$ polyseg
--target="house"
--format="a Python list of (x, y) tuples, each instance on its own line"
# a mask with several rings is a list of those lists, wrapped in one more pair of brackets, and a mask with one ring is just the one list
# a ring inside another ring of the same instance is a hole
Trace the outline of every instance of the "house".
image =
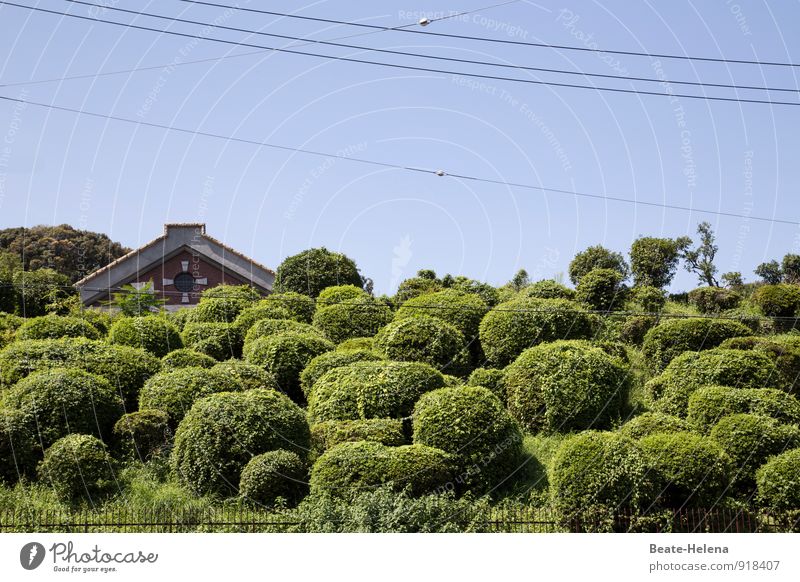
[(139, 288), (152, 281), (154, 292), (166, 300), (166, 309), (173, 309), (197, 304), (202, 291), (222, 284), (249, 285), (266, 295), (272, 291), (275, 275), (273, 271), (208, 235), (204, 224), (200, 223), (165, 224), (163, 235), (90, 274), (76, 283), (83, 304), (88, 307), (102, 305), (126, 284)]

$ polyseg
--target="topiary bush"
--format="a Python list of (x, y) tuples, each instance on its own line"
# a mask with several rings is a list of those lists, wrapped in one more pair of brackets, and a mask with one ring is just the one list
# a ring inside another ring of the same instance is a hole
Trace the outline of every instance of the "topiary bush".
[(764, 315), (772, 317), (794, 317), (800, 307), (800, 287), (793, 284), (778, 284), (776, 285), (765, 285), (758, 287), (751, 299), (761, 311)]
[(51, 487), (61, 500), (75, 503), (84, 499), (93, 505), (100, 498), (113, 491), (115, 480), (114, 463), (102, 441), (93, 436), (80, 434), (71, 434), (58, 440), (45, 451), (44, 458), (38, 467), (38, 478)]
[(482, 386), (492, 391), (502, 402), (506, 402), (506, 393), (504, 379), (505, 375), (505, 371), (491, 368), (476, 368), (470, 375), (467, 382), (467, 386)]
[(197, 494), (218, 493), (223, 495), (236, 493), (243, 469), (253, 456), (273, 450), (284, 449), (295, 452), (302, 458), (306, 457), (309, 446), (309, 428), (303, 411), (286, 396), (275, 391), (255, 389), (242, 392), (225, 392), (202, 398), (196, 402), (178, 427), (170, 459), (170, 464), (180, 482)]
[(95, 339), (101, 339), (101, 334), (95, 327), (85, 320), (80, 318), (55, 315), (51, 314), (27, 319), (16, 331), (15, 338), (21, 340), (52, 339), (59, 339), (65, 337)]
[(381, 355), (369, 350), (354, 350), (345, 351), (337, 351), (327, 352), (315, 357), (305, 367), (300, 375), (300, 380), (301, 388), (305, 396), (308, 397), (315, 382), (329, 370), (347, 365), (360, 361), (376, 361), (384, 359)]
[(312, 448), (320, 453), (337, 445), (344, 442), (368, 441), (377, 442), (389, 446), (399, 446), (407, 443), (402, 419), (374, 418), (372, 419), (337, 421), (325, 421), (311, 426), (311, 436)]
[(118, 420), (113, 429), (115, 448), (123, 458), (145, 461), (166, 451), (172, 438), (172, 431), (169, 425), (169, 417), (167, 413), (161, 410), (151, 409), (144, 409), (139, 411), (127, 414)]
[(316, 302), (318, 310), (328, 305), (346, 302), (351, 302), (370, 297), (369, 294), (364, 291), (362, 287), (353, 285), (336, 285), (324, 289), (320, 292)]
[(687, 421), (698, 430), (707, 433), (721, 419), (732, 414), (749, 413), (773, 418), (780, 422), (796, 425), (800, 424), (800, 403), (795, 396), (781, 390), (766, 388), (751, 389), (722, 386), (703, 386), (692, 393), (689, 399)]
[(34, 474), (37, 462), (41, 459), (42, 449), (37, 438), (35, 420), (29, 415), (19, 410), (6, 408), (0, 405), (0, 484), (4, 483), (14, 485), (22, 476), (30, 476)]
[(755, 470), (765, 463), (770, 456), (776, 455), (800, 445), (800, 429), (796, 426), (783, 425), (773, 418), (751, 414), (734, 414), (724, 417), (711, 429), (710, 437), (717, 442), (733, 461), (732, 481), (742, 492), (748, 492), (755, 487)]
[(646, 412), (625, 423), (620, 429), (619, 433), (633, 439), (637, 440), (652, 434), (663, 433), (690, 432), (691, 428), (691, 424), (685, 420), (678, 417), (658, 412)]
[(323, 339), (327, 339), (322, 330), (307, 323), (303, 323), (288, 319), (264, 319), (256, 322), (248, 331), (245, 337), (244, 348), (243, 352), (246, 354), (249, 348), (257, 339), (277, 335), (283, 333), (293, 333), (315, 335)]
[(253, 287), (249, 285), (241, 285), (223, 284), (212, 287), (206, 289), (201, 293), (200, 302), (207, 302), (211, 300), (216, 300), (223, 299), (231, 301), (236, 301), (247, 304), (255, 302), (262, 298), (262, 295)]
[(575, 300), (575, 291), (553, 280), (540, 280), (525, 287), (519, 291), (518, 296), (521, 298), (560, 299)]
[(719, 385), (741, 388), (760, 388), (776, 386), (780, 387), (781, 377), (776, 367), (769, 357), (760, 352), (717, 348), (701, 352), (687, 352), (674, 359), (662, 374), (646, 384), (646, 389), (654, 403), (655, 408), (659, 411), (683, 417), (687, 414), (689, 399), (693, 392), (702, 386)]
[(336, 343), (356, 337), (367, 337), (375, 335), (381, 328), (392, 320), (392, 312), (388, 306), (368, 296), (367, 296), (328, 305), (318, 305), (313, 320), (314, 326), (322, 330), (326, 336)]
[(144, 317), (127, 317), (118, 319), (111, 327), (108, 339), (110, 343), (142, 348), (160, 358), (172, 351), (183, 347), (183, 343), (178, 329), (163, 317), (146, 316)]
[(292, 313), (287, 309), (275, 302), (267, 303), (264, 300), (256, 305), (245, 309), (238, 315), (233, 324), (240, 336), (246, 337), (247, 332), (258, 322), (262, 320), (285, 320), (298, 321), (292, 317)]
[(576, 288), (576, 300), (587, 305), (594, 310), (609, 311), (620, 308), (627, 299), (628, 289), (622, 285), (623, 276), (618, 272), (612, 269), (601, 269), (592, 270), (582, 276)]
[(162, 370), (171, 370), (180, 368), (191, 367), (211, 368), (219, 362), (208, 355), (186, 348), (182, 348), (173, 351), (161, 358), (161, 364)]
[(705, 314), (712, 313), (717, 313), (738, 307), (742, 299), (740, 294), (732, 290), (719, 287), (700, 287), (689, 292), (688, 297), (689, 303), (701, 312)]
[(174, 429), (196, 401), (201, 398), (217, 392), (236, 391), (240, 389), (240, 383), (228, 375), (208, 369), (188, 367), (169, 371), (161, 372), (148, 380), (142, 390), (140, 396), (139, 409), (159, 409), (169, 415), (170, 423)]
[(384, 327), (376, 336), (376, 348), (386, 355), (389, 359), (397, 361), (417, 361), (426, 363), (447, 374), (459, 376), (467, 375), (469, 366), (469, 353), (466, 347), (464, 336), (453, 326), (439, 319), (424, 316), (395, 320)]
[(498, 488), (519, 468), (522, 455), (522, 435), (519, 428), (496, 396), (488, 388), (460, 386), (443, 388), (423, 394), (415, 405), (413, 417), (413, 442), (442, 450), (451, 455), (455, 460), (466, 487), (487, 490)]
[(247, 362), (256, 365), (273, 374), (281, 391), (288, 395), (294, 401), (300, 403), (304, 402), (304, 396), (300, 386), (300, 374), (312, 359), (326, 352), (333, 350), (334, 345), (330, 342), (317, 335), (293, 333), (288, 332), (260, 338), (248, 344), (246, 356)]
[(800, 379), (800, 348), (796, 345), (782, 341), (773, 340), (769, 338), (753, 336), (749, 337), (732, 338), (723, 342), (719, 347), (746, 350), (750, 349), (762, 352), (770, 356), (785, 379), (787, 390), (792, 390), (794, 386)]
[(514, 300), (502, 303), (493, 309), (482, 319), (479, 329), (479, 334), (482, 348), (488, 360), (496, 367), (503, 367), (510, 363), (526, 349), (540, 343), (564, 339), (581, 339), (591, 337), (595, 320), (576, 303), (561, 299), (538, 299), (529, 298)]
[(190, 321), (212, 323), (232, 323), (243, 310), (251, 306), (262, 297), (254, 288), (247, 285), (220, 285), (206, 289), (202, 293), (198, 305), (194, 308), (189, 316)]
[(647, 332), (643, 341), (642, 350), (649, 366), (655, 372), (661, 372), (677, 356), (684, 352), (705, 350), (715, 348), (725, 340), (734, 337), (752, 335), (750, 329), (740, 323), (732, 321), (703, 318), (692, 318), (688, 319), (674, 319), (661, 323)]
[(375, 348), (374, 337), (356, 337), (344, 341), (336, 346), (336, 351), (341, 352), (355, 350), (367, 350), (374, 351)]
[(648, 331), (654, 327), (658, 322), (657, 317), (647, 316), (630, 316), (625, 319), (619, 329), (619, 336), (620, 340), (626, 343), (638, 346), (642, 344)]
[(290, 503), (298, 502), (306, 493), (307, 489), (308, 472), (304, 463), (295, 452), (284, 450), (274, 450), (254, 456), (242, 470), (239, 487), (240, 496), (249, 501), (262, 505), (274, 505), (279, 497)]
[(508, 407), (511, 413), (525, 429), (535, 432), (541, 430), (552, 432), (608, 427), (619, 414), (628, 392), (629, 382), (627, 370), (619, 359), (608, 355), (603, 350), (581, 341), (559, 341), (530, 348), (506, 368), (505, 381)]
[(800, 449), (793, 449), (772, 458), (756, 471), (757, 497), (760, 503), (770, 509), (781, 511), (800, 509)]
[(448, 455), (440, 450), (417, 444), (389, 447), (376, 442), (361, 441), (342, 443), (324, 452), (312, 467), (310, 483), (312, 494), (327, 494), (339, 496), (345, 496), (387, 484), (398, 490), (407, 489), (413, 495), (417, 496), (445, 487), (453, 478), (454, 467)]
[(228, 361), (216, 363), (211, 369), (214, 374), (225, 377), (231, 384), (236, 385), (238, 390), (265, 389), (279, 390), (279, 385), (274, 375), (266, 371), (261, 367), (239, 360), (228, 360)]
[(328, 371), (315, 382), (308, 401), (308, 413), (311, 423), (317, 423), (332, 420), (352, 420), (376, 418), (402, 418), (410, 415), (417, 400), (424, 393), (444, 386), (444, 379), (441, 373), (426, 364), (415, 362), (378, 361), (374, 362), (357, 362)]
[(117, 391), (105, 378), (77, 369), (54, 369), (39, 371), (21, 380), (4, 394), (3, 403), (6, 408), (17, 410), (34, 419), (41, 445), (46, 448), (63, 436), (73, 433), (96, 435), (102, 438), (110, 438), (113, 425), (124, 413), (123, 402)]
[(182, 335), (183, 341), (187, 347), (210, 356), (219, 361), (241, 357), (242, 353), (243, 338), (235, 326), (225, 323), (203, 322), (190, 322), (185, 325)]
[(273, 293), (261, 302), (262, 305), (277, 306), (288, 311), (290, 315), (290, 318), (300, 322), (311, 323), (316, 306), (315, 301), (306, 294), (289, 291), (279, 293)]
[(641, 439), (639, 443), (655, 481), (657, 489), (660, 493), (657, 500), (660, 505), (670, 508), (680, 508), (688, 506), (701, 507), (712, 507), (718, 504), (728, 485), (732, 468), (730, 458), (714, 440), (688, 432), (682, 433), (654, 434)]
[(363, 287), (363, 281), (354, 261), (343, 254), (332, 252), (323, 247), (306, 250), (287, 258), (278, 266), (275, 282), (275, 289), (281, 292), (291, 291), (316, 298), (324, 288), (333, 286), (350, 284), (359, 287)]
[(395, 321), (411, 317), (425, 316), (438, 318), (455, 327), (461, 332), (466, 340), (471, 343), (477, 339), (479, 332), (479, 326), (482, 319), (488, 311), (488, 305), (477, 295), (451, 289), (423, 295), (406, 301), (395, 314)]
[(648, 286), (636, 286), (630, 290), (628, 298), (634, 310), (640, 310), (649, 313), (657, 313), (661, 311), (666, 303), (667, 294), (664, 290), (656, 287)]

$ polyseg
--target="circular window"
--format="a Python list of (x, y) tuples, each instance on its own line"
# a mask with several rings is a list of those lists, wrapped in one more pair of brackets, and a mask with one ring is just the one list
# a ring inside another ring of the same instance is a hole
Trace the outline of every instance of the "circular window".
[(186, 293), (192, 291), (194, 287), (195, 282), (193, 277), (190, 273), (186, 272), (181, 272), (174, 277), (173, 283), (175, 287), (178, 291)]

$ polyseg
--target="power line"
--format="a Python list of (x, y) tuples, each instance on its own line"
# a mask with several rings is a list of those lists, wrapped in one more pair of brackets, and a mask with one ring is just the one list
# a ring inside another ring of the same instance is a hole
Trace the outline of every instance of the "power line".
[[(293, 47), (316, 44), (376, 53), (467, 64), (536, 72), (541, 72), (619, 80), (718, 88), (800, 93), (800, 89), (746, 85), (684, 81), (646, 77), (616, 75), (564, 70), (565, 69), (536, 67), (453, 57), (449, 57), (389, 49), (385, 49), (334, 42), (338, 39), (319, 40), (280, 34), (168, 16), (110, 6), (105, 9), (129, 14), (218, 29), (295, 41), (303, 41), (302, 45), (287, 45)], [(94, 7), (99, 7), (100, 5), (80, 0), (66, 0), (72, 3)]]
[[(733, 59), (684, 55), (603, 49), (544, 43), (453, 34), (438, 32), (402, 29), (398, 32), (493, 43), (543, 48), (599, 53), (617, 54), (630, 56), (711, 62), (767, 66), (800, 67), (799, 63), (740, 59)], [(291, 14), (214, 3), (189, 0), (178, 0), (183, 2), (269, 15), (349, 26), (388, 30), (388, 28), (375, 25)], [(452, 18), (458, 15), (452, 15), (447, 18)]]
[(391, 68), (443, 74), (454, 76), (471, 77), (490, 80), (514, 82), (537, 85), (580, 89), (605, 92), (703, 100), (784, 106), (800, 106), (800, 102), (777, 101), (760, 99), (721, 97), (673, 93), (606, 87), (588, 86), (579, 84), (516, 78), (448, 70), (381, 62), (355, 58), (320, 54), (284, 48), (280, 48), (219, 39), (136, 25), (97, 19), (80, 15), (59, 12), (37, 7), (32, 7), (9, 2), (0, 2), (2, 4), (25, 9), (85, 20), (162, 34), (203, 40), (237, 46), (248, 47), (331, 60), (372, 65)]
[(443, 177), (448, 177), (516, 188), (540, 191), (601, 200), (700, 213), (773, 223), (800, 226), (799, 221), (742, 214), (662, 203), (651, 202), (609, 195), (575, 191), (454, 173), (450, 173), (440, 170), (347, 156), (342, 154), (334, 154), (260, 141), (165, 125), (60, 106), (42, 103), (0, 95), (0, 100), (21, 103), (38, 107), (73, 113), (101, 119), (118, 121), (143, 126), (167, 130), (185, 134), (212, 138), (303, 154), (338, 159), (381, 167), (415, 172)]

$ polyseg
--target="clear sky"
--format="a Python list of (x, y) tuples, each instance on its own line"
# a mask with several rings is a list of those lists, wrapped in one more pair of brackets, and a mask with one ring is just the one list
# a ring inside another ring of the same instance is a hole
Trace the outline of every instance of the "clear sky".
[[(146, 18), (58, 0), (14, 0), (21, 4), (98, 18), (96, 23), (0, 5), (0, 95), (192, 130), (460, 174), (718, 211), (800, 220), (800, 108), (597, 92), (389, 68), (272, 52), (182, 66), (159, 66), (254, 51), (248, 48), (123, 28), (98, 22), (110, 20), (269, 46), (286, 46), (291, 41)], [(106, 234), (132, 248), (161, 234), (163, 222), (207, 222), (209, 233), (271, 267), (302, 249), (321, 245), (351, 255), (379, 293), (392, 293), (399, 281), (424, 267), (501, 284), (522, 266), (538, 279), (563, 273), (575, 252), (598, 242), (624, 254), (635, 237), (694, 235), (697, 222), (709, 219), (718, 235), (720, 272), (738, 270), (750, 281), (756, 263), (800, 251), (798, 226), (589, 199), (373, 166), (0, 101), (0, 227), (65, 223)], [(607, 49), (800, 63), (800, 2), (741, 1), (522, 1), (415, 28), (415, 30)], [(526, 66), (693, 81), (800, 89), (800, 68), (685, 61), (495, 44), (386, 31), (340, 41), (351, 44)], [(490, 0), (387, 2), (240, 2), (240, 6), (391, 27), (488, 5)], [(149, 2), (88, 0), (103, 5), (304, 38), (330, 39), (367, 30), (233, 11), (170, 0)], [(416, 59), (319, 45), (297, 49), (418, 66), (549, 81), (799, 102), (798, 93), (721, 89), (585, 78)], [(40, 84), (19, 83), (148, 66), (153, 70)], [(672, 289), (694, 288), (697, 278), (681, 270)]]

